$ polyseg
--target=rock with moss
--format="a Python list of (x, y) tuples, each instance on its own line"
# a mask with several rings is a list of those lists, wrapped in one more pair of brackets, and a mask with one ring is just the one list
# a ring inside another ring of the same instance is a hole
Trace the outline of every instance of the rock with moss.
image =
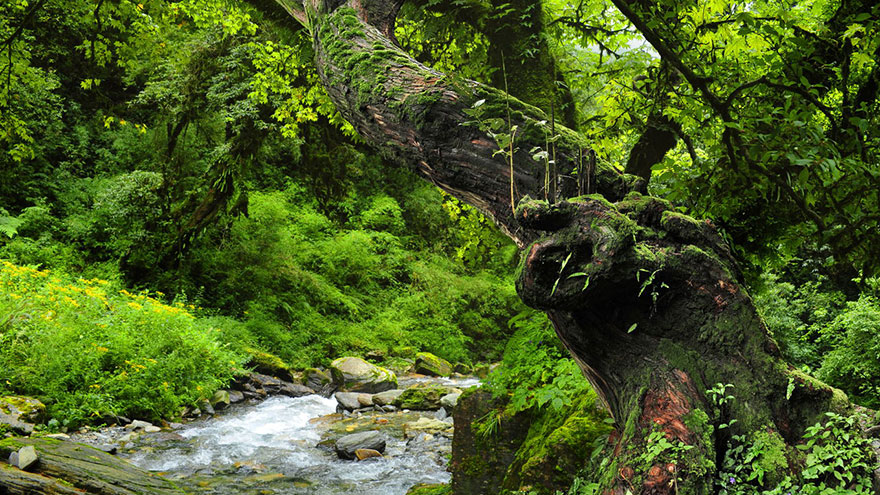
[(0, 486), (3, 493), (26, 495), (90, 493), (106, 495), (160, 495), (185, 493), (170, 481), (136, 467), (124, 460), (87, 445), (47, 438), (11, 438), (0, 441), (0, 457), (5, 458), (25, 447), (32, 446), (39, 456), (39, 462), (32, 467), (33, 472), (27, 473), (0, 463)]
[(305, 385), (312, 389), (317, 393), (325, 397), (329, 397), (335, 390), (335, 385), (331, 376), (323, 370), (315, 368), (307, 368), (303, 374), (303, 377)]
[(450, 394), (452, 390), (448, 387), (436, 386), (420, 386), (407, 389), (398, 397), (393, 401), (393, 405), (401, 409), (420, 410), (436, 410), (442, 407), (440, 402), (443, 396)]
[(334, 360), (331, 364), (330, 369), (334, 382), (341, 391), (371, 393), (376, 393), (397, 388), (397, 378), (394, 372), (367, 362), (357, 357), (345, 357)]
[(426, 484), (419, 484), (412, 487), (406, 492), (406, 495), (452, 495), (452, 490), (450, 485), (446, 484)]
[(267, 375), (279, 378), (286, 381), (293, 381), (293, 377), (288, 364), (284, 362), (281, 358), (273, 354), (253, 348), (249, 347), (244, 350), (249, 356), (248, 366), (252, 367), (256, 372)]
[(452, 373), (453, 367), (451, 363), (433, 354), (425, 352), (416, 353), (416, 356), (414, 368), (416, 373), (432, 376), (440, 376), (444, 377), (448, 376)]
[(45, 420), (46, 408), (39, 400), (33, 398), (17, 396), (5, 396), (0, 398), (0, 428), (17, 433), (26, 435), (32, 433), (35, 424), (42, 424)]

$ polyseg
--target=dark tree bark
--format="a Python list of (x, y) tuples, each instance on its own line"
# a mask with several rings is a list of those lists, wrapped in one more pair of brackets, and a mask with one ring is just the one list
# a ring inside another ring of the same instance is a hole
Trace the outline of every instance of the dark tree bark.
[[(605, 493), (622, 494), (712, 493), (716, 462), (723, 457), (728, 435), (763, 433), (790, 447), (824, 410), (848, 408), (846, 396), (784, 364), (743, 286), (727, 246), (711, 225), (677, 213), (666, 201), (641, 195), (645, 181), (601, 166), (592, 181), (598, 194), (573, 198), (577, 183), (572, 179), (563, 184), (561, 195), (572, 199), (553, 205), (523, 197), (540, 197), (544, 167), (523, 150), (544, 145), (546, 114), (495, 89), (428, 69), (397, 49), (386, 35), (391, 17), (371, 26), (372, 12), (394, 12), (395, 3), (382, 0), (283, 0), (285, 7), (311, 31), (321, 80), (338, 108), (364, 138), (393, 163), (414, 169), (420, 176), (485, 212), (526, 251), (516, 288), (527, 304), (547, 311), (558, 334), (610, 410), (617, 424), (612, 461), (599, 474)], [(477, 112), (484, 124), (496, 118), (506, 133), (508, 106), (511, 125), (518, 126), (513, 172), (518, 208), (512, 212), (510, 192), (511, 166), (499, 155), (494, 138), (475, 122)], [(574, 131), (557, 125), (560, 169), (565, 175), (582, 161), (587, 143)], [(648, 454), (647, 444), (654, 430), (687, 449), (654, 457)], [(736, 400), (724, 407), (715, 407), (707, 391), (717, 383), (732, 384)], [(730, 429), (715, 428), (736, 419)]]

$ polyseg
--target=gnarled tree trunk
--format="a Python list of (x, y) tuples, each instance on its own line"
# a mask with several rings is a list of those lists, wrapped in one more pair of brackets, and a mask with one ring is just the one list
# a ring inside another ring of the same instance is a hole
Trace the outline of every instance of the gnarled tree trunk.
[[(559, 336), (610, 409), (617, 425), (612, 461), (604, 466), (601, 483), (606, 493), (709, 493), (730, 434), (760, 435), (781, 446), (793, 445), (822, 412), (849, 405), (842, 393), (793, 370), (784, 362), (739, 280), (736, 265), (724, 243), (712, 226), (677, 213), (666, 201), (642, 195), (645, 181), (601, 166), (587, 177), (594, 195), (577, 197), (576, 172), (586, 173), (584, 154), (588, 145), (578, 133), (557, 125), (558, 166), (563, 177), (560, 194), (573, 199), (553, 205), (523, 197), (543, 197), (544, 164), (535, 162), (527, 151), (546, 142), (545, 113), (489, 87), (426, 68), (398, 49), (389, 38), (399, 4), (397, 0), (279, 0), (312, 34), (321, 80), (338, 108), (362, 136), (393, 163), (414, 169), (421, 177), (482, 210), (525, 250), (517, 288), (525, 303), (548, 312)], [(517, 125), (513, 166), (497, 155), (498, 145), (486, 128), (494, 124), (495, 132), (508, 133)], [(733, 385), (734, 401), (717, 405), (707, 390), (719, 383)], [(661, 434), (676, 446), (653, 456), (647, 446)], [(736, 420), (730, 428), (717, 428)], [(515, 213), (510, 204), (520, 203)]]

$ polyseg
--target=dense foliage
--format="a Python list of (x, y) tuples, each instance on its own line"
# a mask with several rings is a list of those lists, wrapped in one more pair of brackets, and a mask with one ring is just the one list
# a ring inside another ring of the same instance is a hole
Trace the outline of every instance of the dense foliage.
[[(0, 3), (0, 259), (0, 384), (0, 393), (32, 394), (46, 400), (54, 419), (79, 424), (113, 414), (168, 419), (222, 385), (256, 352), (267, 351), (297, 369), (349, 354), (400, 357), (414, 348), (466, 363), (503, 360), (486, 386), (506, 403), (482, 428), (506, 416), (529, 412), (548, 426), (578, 408), (590, 409), (591, 433), (606, 433), (595, 395), (560, 345), (546, 316), (523, 308), (511, 286), (517, 250), (478, 212), (369, 152), (331, 103), (320, 83), (307, 34), (274, 6), (223, 0), (146, 0), (142, 3), (43, 0)], [(739, 255), (755, 302), (789, 362), (843, 389), (860, 405), (880, 407), (880, 291), (877, 284), (880, 171), (878, 111), (880, 7), (868, 1), (708, 2), (546, 1), (527, 3), (427, 0), (406, 3), (395, 33), (400, 45), (429, 67), (502, 87), (590, 137), (597, 159), (650, 179), (649, 190), (718, 225)], [(853, 427), (851, 418), (832, 417), (811, 431), (803, 458), (807, 480), (758, 479), (752, 462), (768, 441), (734, 439), (719, 492), (819, 493), (846, 475), (852, 493), (861, 493), (866, 470), (859, 445), (838, 443)], [(827, 467), (824, 459), (845, 454), (855, 463), (849, 472)], [(588, 471), (571, 493), (593, 493)]]

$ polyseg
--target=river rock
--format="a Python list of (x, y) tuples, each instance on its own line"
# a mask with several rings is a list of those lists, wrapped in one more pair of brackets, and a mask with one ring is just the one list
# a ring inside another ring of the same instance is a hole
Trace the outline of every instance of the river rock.
[(280, 395), (282, 395), (295, 398), (313, 394), (316, 392), (309, 387), (301, 384), (285, 382), (282, 382), (281, 386), (277, 393)]
[(371, 394), (358, 393), (354, 392), (337, 392), (334, 396), (342, 409), (344, 410), (353, 411), (374, 406), (373, 397)]
[(421, 352), (416, 354), (415, 366), (414, 367), (416, 373), (432, 376), (449, 376), (452, 372), (453, 366), (447, 361), (433, 354), (425, 352)]
[(376, 366), (356, 357), (344, 357), (333, 361), (330, 368), (334, 383), (338, 384), (340, 390), (345, 391), (371, 393), (376, 393), (397, 388), (397, 377), (392, 371)]
[(393, 401), (393, 405), (401, 409), (420, 410), (436, 410), (441, 407), (440, 402), (440, 398), (450, 393), (450, 388), (439, 386), (420, 386), (410, 388), (404, 391), (398, 398)]
[(406, 438), (411, 438), (420, 433), (429, 433), (433, 434), (442, 433), (451, 433), (452, 429), (452, 425), (443, 421), (434, 418), (422, 417), (417, 420), (418, 421), (405, 423), (403, 426), (404, 434)]
[(230, 406), (231, 402), (230, 393), (225, 390), (217, 390), (210, 399), (210, 403), (212, 407), (216, 410), (221, 410), (226, 408)]
[(453, 368), (453, 371), (461, 375), (470, 375), (473, 370), (469, 365), (462, 363), (456, 363)]
[(461, 396), (461, 392), (453, 392), (448, 394), (441, 397), (440, 402), (441, 406), (446, 409), (447, 413), (451, 413), (457, 403), (460, 396)]
[(390, 405), (405, 391), (401, 389), (394, 389), (374, 394), (372, 398), (375, 405), (383, 406)]
[(73, 442), (42, 438), (11, 438), (0, 441), (0, 456), (4, 457), (12, 452), (20, 452), (22, 448), (30, 446), (38, 456), (39, 462), (32, 466), (33, 472), (24, 472), (0, 463), (0, 487), (4, 493), (29, 495), (98, 493), (104, 495), (163, 495), (184, 493), (169, 481), (138, 468), (123, 460), (86, 445)]
[(124, 427), (128, 430), (136, 431), (140, 430), (148, 432), (157, 432), (161, 429), (148, 422), (139, 420), (135, 420)]
[(386, 445), (385, 439), (381, 433), (377, 431), (367, 431), (343, 436), (336, 441), (335, 450), (338, 456), (343, 459), (352, 460), (356, 458), (355, 452), (359, 449), (367, 449), (374, 450), (381, 453), (384, 452)]
[(198, 401), (197, 406), (201, 411), (203, 415), (204, 414), (211, 416), (215, 415), (215, 411), (208, 399), (202, 399)]
[(359, 462), (360, 461), (370, 458), (379, 458), (383, 457), (381, 453), (375, 450), (371, 449), (356, 449), (355, 452), (355, 456)]
[(244, 394), (240, 391), (234, 390), (230, 390), (228, 391), (230, 403), (234, 404), (237, 403), (241, 402), (245, 399)]
[(5, 396), (0, 398), (0, 426), (5, 426), (14, 432), (21, 434), (28, 435), (32, 433), (34, 428), (34, 423), (41, 423), (44, 421), (46, 408), (39, 400), (27, 397), (15, 396)]
[(322, 370), (315, 368), (310, 368), (304, 371), (304, 375), (305, 385), (324, 397), (328, 397), (332, 394), (336, 387), (331, 376)]
[(433, 416), (435, 420), (436, 419), (441, 421), (445, 420), (448, 416), (448, 415), (445, 409), (441, 407), (441, 408), (436, 411), (435, 412)]

